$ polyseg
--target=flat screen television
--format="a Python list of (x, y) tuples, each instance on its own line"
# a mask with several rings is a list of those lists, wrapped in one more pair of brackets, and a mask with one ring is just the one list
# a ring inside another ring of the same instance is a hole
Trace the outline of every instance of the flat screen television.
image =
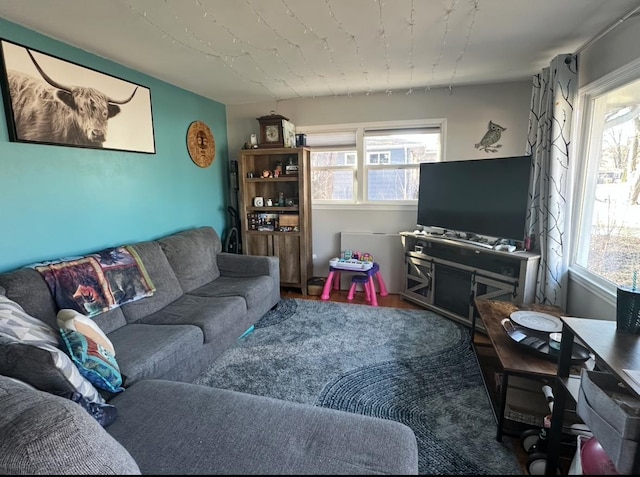
[(425, 163), (420, 163), (419, 196), (418, 200), (417, 225), (423, 227), (432, 227), (457, 232), (517, 241), (524, 241), (531, 168), (531, 155), (514, 157)]

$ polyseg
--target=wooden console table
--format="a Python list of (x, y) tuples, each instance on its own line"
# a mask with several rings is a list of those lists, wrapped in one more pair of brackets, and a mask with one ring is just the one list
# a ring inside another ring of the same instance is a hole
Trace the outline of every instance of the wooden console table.
[(500, 397), (490, 391), (492, 384), (487, 382), (484, 372), (482, 373), (485, 385), (497, 422), (496, 440), (501, 441), (503, 433), (520, 436), (517, 431), (505, 431), (505, 414), (508, 384), (510, 376), (519, 376), (527, 378), (539, 378), (546, 379), (553, 383), (557, 374), (557, 363), (539, 357), (525, 351), (516, 343), (508, 337), (501, 324), (502, 319), (509, 317), (511, 313), (519, 310), (536, 311), (559, 317), (565, 313), (560, 308), (546, 305), (534, 304), (518, 304), (511, 302), (492, 300), (474, 299), (477, 314), (484, 325), (490, 344), (475, 335), (476, 317), (472, 320), (471, 335), (471, 342), (481, 369), (483, 364), (479, 347), (491, 346), (497, 356), (502, 373), (500, 392)]
[(461, 242), (445, 237), (407, 232), (400, 233), (404, 251), (404, 260), (405, 268), (401, 295), (405, 298), (449, 318), (469, 326), (474, 319), (475, 311), (470, 297), (489, 300), (502, 300), (517, 303), (533, 302), (538, 265), (541, 255), (529, 252), (507, 252), (484, 248), (470, 242)]

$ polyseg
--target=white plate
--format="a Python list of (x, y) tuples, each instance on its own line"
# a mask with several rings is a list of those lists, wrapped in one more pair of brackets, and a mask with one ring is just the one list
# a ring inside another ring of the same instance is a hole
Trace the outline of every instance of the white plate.
[(554, 316), (545, 313), (530, 311), (518, 311), (511, 313), (510, 318), (517, 324), (533, 330), (545, 332), (562, 332), (562, 323), (560, 319)]

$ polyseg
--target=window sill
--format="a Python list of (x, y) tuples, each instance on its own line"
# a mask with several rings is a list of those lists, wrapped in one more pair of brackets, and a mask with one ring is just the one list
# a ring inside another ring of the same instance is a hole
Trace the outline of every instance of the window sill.
[(417, 204), (388, 204), (366, 203), (354, 204), (350, 203), (348, 204), (312, 204), (312, 209), (315, 210), (345, 210), (343, 211), (352, 210), (358, 211), (369, 210), (382, 211), (386, 210), (393, 211), (408, 211), (417, 212)]
[(581, 267), (577, 267), (569, 267), (569, 279), (573, 281), (610, 305), (615, 307), (617, 300), (616, 286), (610, 283), (593, 276), (592, 274)]

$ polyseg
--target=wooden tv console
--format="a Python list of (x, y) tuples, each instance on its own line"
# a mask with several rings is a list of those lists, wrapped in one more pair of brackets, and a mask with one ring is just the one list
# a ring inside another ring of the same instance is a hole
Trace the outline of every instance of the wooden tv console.
[[(538, 266), (541, 255), (524, 251), (508, 252), (485, 248), (470, 242), (458, 241), (443, 236), (405, 232), (400, 233), (404, 251), (405, 272), (403, 288), (401, 294), (404, 298), (469, 326), (475, 325), (475, 315), (474, 299), (503, 300), (520, 304), (533, 302)], [(484, 332), (483, 326), (478, 322), (478, 329)]]

